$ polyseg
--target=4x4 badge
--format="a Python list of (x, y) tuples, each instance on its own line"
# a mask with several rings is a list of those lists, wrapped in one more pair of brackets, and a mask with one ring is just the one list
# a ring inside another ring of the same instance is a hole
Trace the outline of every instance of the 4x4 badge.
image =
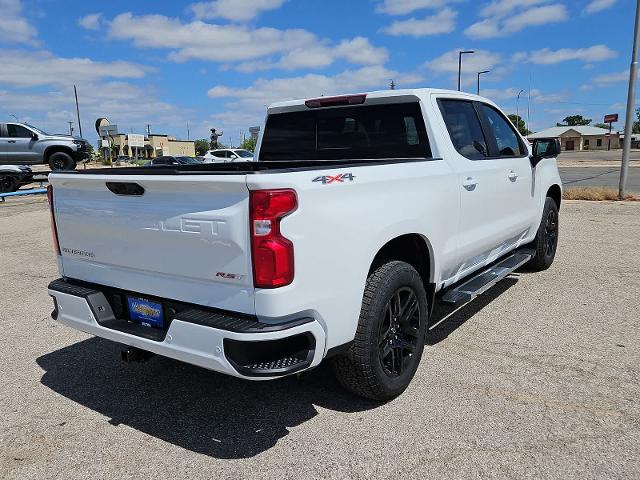
[(312, 182), (320, 182), (324, 185), (334, 183), (343, 183), (346, 181), (353, 181), (356, 177), (351, 173), (346, 173), (344, 174), (338, 174), (334, 176), (328, 175), (319, 176), (313, 179)]

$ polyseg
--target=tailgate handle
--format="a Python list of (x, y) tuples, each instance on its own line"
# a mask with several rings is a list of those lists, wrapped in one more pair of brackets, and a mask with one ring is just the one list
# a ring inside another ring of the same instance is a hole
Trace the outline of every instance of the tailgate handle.
[(140, 185), (136, 183), (128, 182), (106, 182), (107, 188), (112, 192), (117, 195), (136, 196), (142, 196), (145, 192), (144, 188)]

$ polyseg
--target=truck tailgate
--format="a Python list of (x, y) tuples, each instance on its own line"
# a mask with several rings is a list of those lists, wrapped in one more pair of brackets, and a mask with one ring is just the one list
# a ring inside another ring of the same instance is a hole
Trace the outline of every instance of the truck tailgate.
[[(61, 254), (63, 275), (69, 278), (116, 287), (134, 292), (251, 314), (255, 313), (253, 294), (249, 231), (249, 193), (244, 175), (89, 175), (51, 174), (56, 222)], [(143, 193), (129, 189), (133, 184), (144, 188)]]

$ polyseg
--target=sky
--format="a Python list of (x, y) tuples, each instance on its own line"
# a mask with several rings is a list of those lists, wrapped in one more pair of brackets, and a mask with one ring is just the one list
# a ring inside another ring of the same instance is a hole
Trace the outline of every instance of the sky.
[(463, 58), (462, 90), (476, 92), (476, 71), (491, 70), (481, 79), (481, 94), (495, 101), (508, 113), (520, 112), (526, 121), (530, 90), (530, 129), (536, 131), (553, 126), (568, 115), (579, 114), (600, 123), (604, 114), (619, 113), (622, 121), (614, 126), (622, 130), (631, 54), (635, 0), (222, 0), (186, 2), (162, 0), (150, 1), (0, 0), (0, 120), (20, 119), (51, 132), (68, 132), (70, 120), (77, 131), (73, 86), (77, 86), (84, 138), (96, 141), (95, 118), (106, 117), (124, 133), (144, 133), (149, 123), (152, 132), (187, 138), (187, 124), (190, 138), (206, 138), (211, 126), (223, 131), (222, 143), (237, 145), (250, 126), (262, 124), (267, 106), (275, 101), (387, 89), (392, 79), (398, 88), (434, 87), (456, 89), (458, 50), (475, 50)]

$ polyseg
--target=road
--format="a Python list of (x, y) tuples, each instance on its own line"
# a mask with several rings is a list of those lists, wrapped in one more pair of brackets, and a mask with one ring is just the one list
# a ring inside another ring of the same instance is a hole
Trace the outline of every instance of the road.
[[(593, 186), (609, 187), (617, 189), (619, 185), (620, 171), (620, 166), (604, 167), (559, 167), (560, 173), (564, 187)], [(627, 186), (627, 191), (640, 193), (640, 167), (635, 166), (628, 169)]]
[(50, 238), (46, 199), (40, 198), (9, 199), (0, 208), (0, 324), (3, 330), (0, 357), (0, 479), (161, 479), (165, 478), (218, 479), (270, 478), (276, 479), (473, 478), (545, 478), (549, 479), (640, 478), (640, 275), (640, 256), (634, 254), (640, 234), (640, 203), (563, 203), (561, 239), (555, 264), (546, 273), (517, 273), (456, 313), (439, 309), (435, 317), (451, 316), (434, 331), (413, 383), (401, 397), (382, 406), (353, 397), (337, 387), (328, 368), (274, 382), (248, 383), (157, 356), (145, 364), (122, 364), (118, 345), (61, 326), (49, 317), (52, 306), (45, 287), (57, 274)]

